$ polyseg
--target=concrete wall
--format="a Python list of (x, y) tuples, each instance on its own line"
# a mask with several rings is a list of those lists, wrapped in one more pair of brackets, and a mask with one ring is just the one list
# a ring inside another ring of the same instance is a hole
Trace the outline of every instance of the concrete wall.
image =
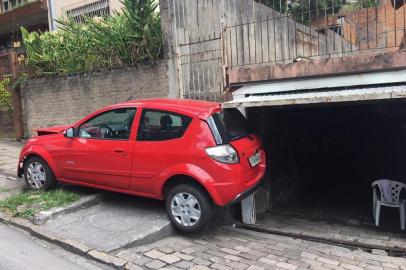
[(105, 106), (125, 101), (133, 95), (133, 99), (148, 98), (163, 98), (169, 96), (168, 82), (166, 61), (160, 61), (150, 65), (144, 65), (133, 68), (115, 70), (106, 72), (94, 73), (65, 77), (43, 78), (31, 80), (22, 88), (23, 113), (25, 128), (25, 136), (31, 136), (34, 128), (51, 126), (72, 124), (92, 112)]

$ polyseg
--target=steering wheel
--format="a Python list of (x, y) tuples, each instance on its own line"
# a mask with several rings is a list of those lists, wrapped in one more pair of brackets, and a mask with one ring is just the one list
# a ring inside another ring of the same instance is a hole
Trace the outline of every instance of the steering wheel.
[(106, 125), (103, 125), (99, 127), (100, 132), (103, 134), (103, 138), (112, 138), (114, 134), (114, 130), (110, 127)]

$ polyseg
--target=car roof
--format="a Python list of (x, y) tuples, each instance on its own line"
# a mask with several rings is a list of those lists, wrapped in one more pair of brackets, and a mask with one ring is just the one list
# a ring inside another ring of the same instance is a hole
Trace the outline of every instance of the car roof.
[(214, 112), (220, 110), (220, 103), (216, 102), (205, 101), (185, 99), (171, 99), (148, 99), (132, 100), (115, 105), (118, 106), (134, 106), (153, 109), (161, 110), (165, 110), (165, 109), (184, 114), (189, 115), (200, 116), (204, 119)]

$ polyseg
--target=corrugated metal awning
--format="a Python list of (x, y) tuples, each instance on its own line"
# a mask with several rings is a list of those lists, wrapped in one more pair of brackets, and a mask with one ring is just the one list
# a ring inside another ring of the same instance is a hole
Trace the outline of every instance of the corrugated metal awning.
[(406, 98), (406, 85), (401, 85), (399, 86), (389, 86), (383, 87), (383, 86), (371, 88), (362, 88), (347, 90), (324, 91), (320, 91), (288, 93), (283, 94), (281, 93), (274, 93), (266, 95), (253, 95), (223, 103), (222, 108), (252, 107), (273, 106), (299, 105), (301, 104), (314, 104), (331, 103), (350, 102), (380, 100)]

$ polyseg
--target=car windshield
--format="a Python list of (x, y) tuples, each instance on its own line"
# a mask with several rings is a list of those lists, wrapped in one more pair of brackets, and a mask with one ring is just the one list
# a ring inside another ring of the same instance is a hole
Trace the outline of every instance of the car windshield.
[(218, 134), (221, 138), (221, 143), (227, 143), (249, 135), (249, 132), (246, 119), (241, 112), (237, 109), (225, 109), (221, 111), (212, 115), (212, 118), (216, 127), (218, 131)]

